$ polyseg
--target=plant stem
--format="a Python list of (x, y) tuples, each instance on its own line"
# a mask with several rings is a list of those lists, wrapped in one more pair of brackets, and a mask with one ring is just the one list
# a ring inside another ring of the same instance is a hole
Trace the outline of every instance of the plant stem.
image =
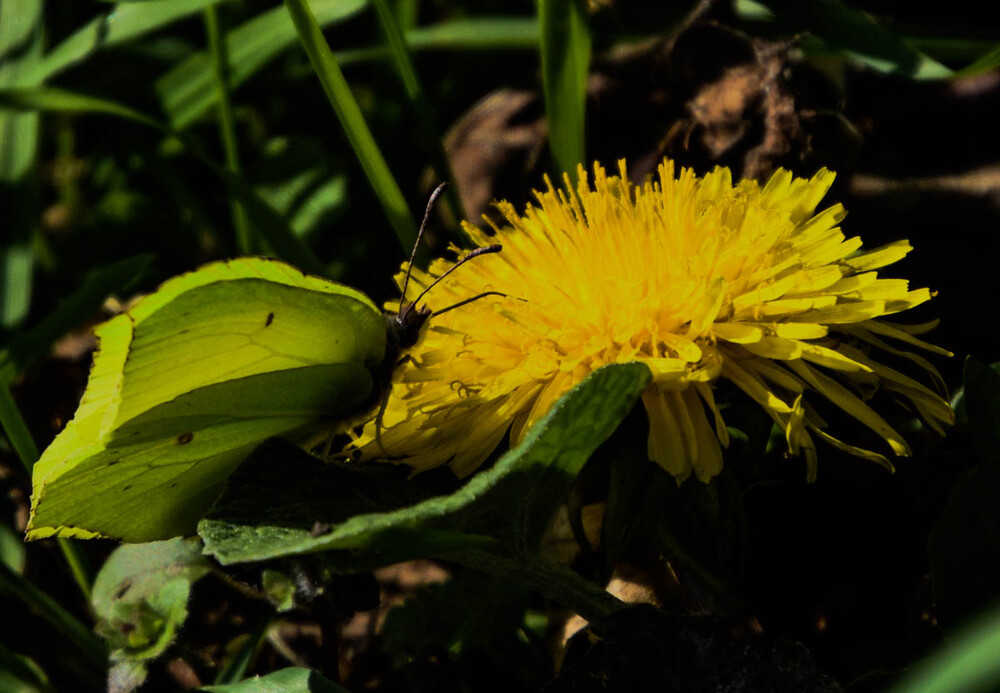
[[(30, 476), (39, 455), (39, 451), (15, 402), (6, 383), (0, 381), (0, 422), (11, 444)], [(84, 597), (89, 604), (91, 583), (88, 566), (88, 561), (78, 545), (67, 539), (58, 539), (57, 544), (66, 560), (72, 574)]]
[[(228, 52), (224, 34), (221, 29), (217, 7), (213, 4), (204, 8), (204, 17), (210, 50), (212, 55), (218, 103), (218, 122), (228, 170), (238, 176), (241, 171), (239, 160), (233, 111), (230, 95), (230, 82)], [(253, 236), (245, 209), (238, 201), (230, 196), (229, 203), (235, 233), (236, 247), (241, 254), (252, 254), (256, 250)]]
[(0, 562), (0, 591), (6, 592), (21, 600), (75, 643), (87, 657), (102, 667), (106, 666), (107, 654), (104, 645), (98, 637), (48, 595), (17, 573), (13, 572), (6, 564)]
[(306, 0), (284, 0), (308, 57), (357, 157), (377, 196), (405, 252), (409, 252), (416, 238), (416, 225), (408, 209), (405, 199), (371, 133), (356, 101)]
[(390, 54), (408, 97), (416, 112), (418, 128), (422, 131), (421, 136), (430, 147), (430, 152), (433, 168), (437, 171), (438, 178), (451, 184), (444, 200), (452, 217), (458, 222), (465, 218), (465, 212), (456, 188), (454, 175), (431, 107), (418, 77), (404, 34), (386, 0), (373, 0), (373, 4), (388, 45)]

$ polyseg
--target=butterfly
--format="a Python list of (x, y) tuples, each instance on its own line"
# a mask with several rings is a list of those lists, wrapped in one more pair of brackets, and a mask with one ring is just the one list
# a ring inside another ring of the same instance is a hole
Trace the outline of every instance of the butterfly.
[[(214, 501), (230, 473), (263, 441), (275, 436), (306, 444), (325, 435), (335, 423), (368, 410), (380, 400), (402, 351), (416, 343), (420, 330), (434, 313), (418, 304), (430, 287), (388, 317), (362, 292), (302, 271), (277, 259), (244, 257), (207, 265), (169, 280), (127, 310), (95, 328), (99, 343), (85, 391), (74, 417), (49, 446), (34, 467), (31, 514), (27, 530), (28, 540), (56, 536), (83, 538), (109, 537), (131, 542), (151, 541), (191, 533)], [(419, 241), (441, 186), (431, 196), (417, 237)], [(469, 253), (463, 260), (501, 249), (492, 245)]]

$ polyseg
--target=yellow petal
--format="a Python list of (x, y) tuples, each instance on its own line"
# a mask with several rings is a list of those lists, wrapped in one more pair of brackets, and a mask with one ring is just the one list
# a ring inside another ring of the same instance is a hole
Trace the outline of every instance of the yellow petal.
[(816, 427), (810, 426), (810, 429), (818, 435), (823, 440), (833, 446), (851, 455), (872, 461), (884, 467), (890, 472), (894, 472), (895, 468), (887, 457), (876, 452), (848, 444), (836, 438), (824, 431)]
[(858, 254), (843, 261), (845, 265), (849, 266), (857, 272), (863, 272), (882, 267), (897, 262), (907, 255), (913, 249), (908, 240), (900, 240), (872, 250)]
[(801, 361), (791, 361), (788, 366), (812, 387), (834, 404), (884, 438), (896, 454), (902, 456), (910, 456), (910, 450), (905, 440), (880, 416), (857, 397), (833, 379), (826, 376)]
[(764, 332), (760, 327), (744, 323), (732, 322), (721, 322), (713, 325), (713, 332), (717, 338), (734, 343), (745, 344), (759, 341), (764, 336)]

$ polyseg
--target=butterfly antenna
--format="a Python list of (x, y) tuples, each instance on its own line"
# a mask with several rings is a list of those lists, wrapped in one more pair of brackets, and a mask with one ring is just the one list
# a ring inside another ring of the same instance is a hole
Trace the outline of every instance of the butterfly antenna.
[(444, 279), (451, 273), (467, 262), (481, 255), (500, 252), (503, 245), (495, 244), (488, 246), (474, 249), (425, 288), (414, 301), (408, 304), (408, 308), (416, 306), (419, 302), (433, 287)]
[(448, 187), (448, 183), (441, 183), (432, 192), (427, 204), (423, 218), (418, 231), (417, 237), (411, 252), (401, 293), (401, 305), (400, 312), (404, 312), (403, 303), (405, 300), (406, 292), (410, 278), (416, 254), (431, 212), (437, 200)]
[[(497, 291), (487, 291), (466, 299), (465, 299), (443, 309), (433, 312), (430, 317), (434, 317), (463, 306), (480, 299), (489, 296), (499, 296), (507, 298), (510, 298), (510, 295)], [(517, 297), (513, 297), (519, 300), (527, 302), (527, 299)]]

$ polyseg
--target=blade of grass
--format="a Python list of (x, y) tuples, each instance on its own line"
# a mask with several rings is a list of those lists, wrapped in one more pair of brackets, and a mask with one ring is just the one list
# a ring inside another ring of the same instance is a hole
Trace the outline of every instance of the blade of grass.
[[(56, 693), (56, 689), (52, 687), (46, 674), (33, 660), (26, 656), (18, 654), (0, 643), (0, 672), (4, 677), (4, 683), (11, 687), (9, 690), (27, 693), (33, 692), (46, 693)], [(12, 684), (17, 683), (20, 687)]]
[[(252, 18), (226, 34), (226, 50), (228, 58), (230, 87), (235, 88), (245, 82), (263, 67), (299, 40), (291, 18), (283, 6), (278, 6)], [(198, 52), (174, 67), (157, 79), (154, 87), (170, 125), (177, 130), (188, 126), (215, 104), (217, 95), (213, 82), (211, 57), (205, 52)], [(327, 26), (354, 16), (366, 6), (366, 0), (312, 0), (311, 6), (320, 25)]]
[(1000, 659), (995, 655), (1000, 648), (1000, 609), (995, 607), (965, 626), (958, 636), (949, 640), (938, 651), (909, 669), (898, 684), (890, 689), (890, 693), (968, 693), (991, 690), (1000, 682)]
[(957, 73), (960, 76), (970, 76), (985, 73), (993, 70), (1000, 66), (1000, 44), (980, 57)]
[(372, 135), (341, 71), (306, 0), (284, 0), (308, 57), (358, 159), (396, 234), (402, 249), (407, 253), (416, 240), (416, 226), (402, 193)]
[(419, 10), (419, 0), (395, 0), (393, 3), (393, 13), (396, 24), (403, 30), (407, 31), (413, 28), (417, 25)]
[(94, 270), (74, 293), (62, 300), (54, 310), (34, 327), (15, 338), (6, 349), (0, 350), (0, 383), (8, 385), (34, 361), (48, 352), (54, 342), (96, 311), (107, 296), (124, 289), (144, 270), (153, 259), (153, 255), (140, 255), (125, 259), (111, 265)]
[[(411, 51), (446, 49), (491, 51), (502, 50), (538, 50), (538, 28), (535, 18), (503, 17), (483, 17), (449, 21), (409, 30), (405, 33), (407, 45)], [(248, 80), (267, 64), (297, 41), (297, 33), (289, 15), (282, 6), (257, 16), (228, 32), (226, 39), (230, 71), (230, 84), (234, 89)], [(162, 109), (173, 129), (184, 129), (210, 109), (216, 101), (211, 62), (207, 53), (201, 52), (191, 56), (162, 75), (156, 82), (154, 88), (159, 97)], [(365, 0), (313, 0), (311, 5), (319, 25), (326, 27), (353, 16), (366, 5)], [(389, 58), (389, 52), (385, 44), (335, 52), (334, 56), (340, 66)]]
[[(15, 327), (26, 317), (30, 306), (34, 264), (33, 243), (35, 235), (39, 186), (35, 173), (38, 145), (39, 116), (32, 113), (16, 113), (0, 110), (0, 204), (4, 217), (4, 233), (0, 243), (0, 329)], [(14, 86), (24, 82), (26, 73), (36, 65), (42, 54), (43, 22), (41, 0), (4, 0), (0, 5), (0, 87)]]
[[(520, 50), (536, 51), (540, 44), (538, 25), (536, 18), (486, 17), (457, 20), (452, 20), (409, 30), (405, 35), (409, 51), (448, 50), (475, 51)], [(390, 58), (389, 49), (383, 45), (338, 51), (334, 54), (339, 64), (344, 67), (355, 64)]]
[(7, 385), (3, 383), (0, 387), (0, 424), (12, 447), (29, 474), (31, 473), (34, 463), (38, 459), (39, 451), (20, 413)]
[(439, 179), (451, 183), (445, 197), (452, 218), (458, 220), (465, 219), (465, 213), (456, 189), (454, 177), (432, 109), (421, 84), (407, 47), (406, 40), (398, 25), (395, 17), (386, 0), (372, 0), (378, 19), (395, 66), (408, 97), (416, 113), (420, 135), (429, 148), (433, 166)]
[(591, 39), (586, 14), (586, 2), (582, 0), (538, 0), (538, 16), (541, 38), (541, 56), (544, 98), (549, 129), (549, 139), (554, 171), (558, 175), (566, 171), (575, 182), (577, 165), (585, 162), (585, 103), (591, 44)]
[(797, 0), (757, 0), (775, 14), (778, 22), (783, 24), (793, 31), (808, 31), (821, 38), (824, 42), (877, 71), (904, 76), (917, 80), (949, 78), (953, 74), (951, 70), (912, 47), (896, 34), (885, 28), (862, 13), (846, 6), (838, 0), (814, 0), (810, 3)]
[(907, 43), (937, 60), (959, 61), (968, 62), (982, 58), (999, 45), (995, 40), (958, 37), (945, 37), (923, 36), (908, 34), (900, 36)]
[(146, 34), (160, 29), (174, 22), (196, 13), (221, 0), (172, 0), (160, 2), (118, 5), (95, 18), (65, 39), (52, 49), (24, 75), (23, 86), (37, 85), (68, 68), (82, 61), (95, 51), (141, 37)]
[(69, 639), (91, 660), (104, 669), (107, 661), (107, 653), (104, 645), (98, 637), (53, 599), (22, 576), (12, 571), (4, 564), (0, 562), (0, 592), (5, 592), (22, 601)]
[(151, 127), (182, 142), (189, 152), (214, 173), (227, 188), (230, 194), (238, 198), (255, 220), (257, 230), (277, 255), (302, 269), (323, 276), (325, 268), (302, 241), (292, 231), (285, 218), (264, 201), (252, 186), (214, 161), (186, 134), (172, 129), (140, 111), (110, 100), (50, 87), (36, 87), (25, 89), (0, 89), (0, 105), (31, 110), (103, 114), (122, 118)]
[[(39, 456), (39, 451), (15, 402), (6, 383), (0, 383), (0, 425), (22, 463), (30, 475), (33, 467)], [(89, 562), (80, 547), (70, 539), (58, 539), (57, 543), (84, 598), (89, 602), (92, 580)]]
[[(233, 112), (230, 96), (229, 65), (226, 42), (223, 38), (218, 12), (216, 6), (210, 5), (204, 11), (206, 30), (213, 61), (217, 102), (217, 112), (219, 129), (224, 148), (227, 168), (234, 175), (241, 175)], [(253, 254), (255, 246), (249, 222), (243, 207), (237, 200), (230, 198), (230, 210), (235, 236), (235, 244), (240, 254)]]
[(233, 684), (242, 680), (251, 662), (265, 639), (272, 624), (269, 618), (245, 639), (239, 650), (219, 671), (213, 682), (216, 685)]

